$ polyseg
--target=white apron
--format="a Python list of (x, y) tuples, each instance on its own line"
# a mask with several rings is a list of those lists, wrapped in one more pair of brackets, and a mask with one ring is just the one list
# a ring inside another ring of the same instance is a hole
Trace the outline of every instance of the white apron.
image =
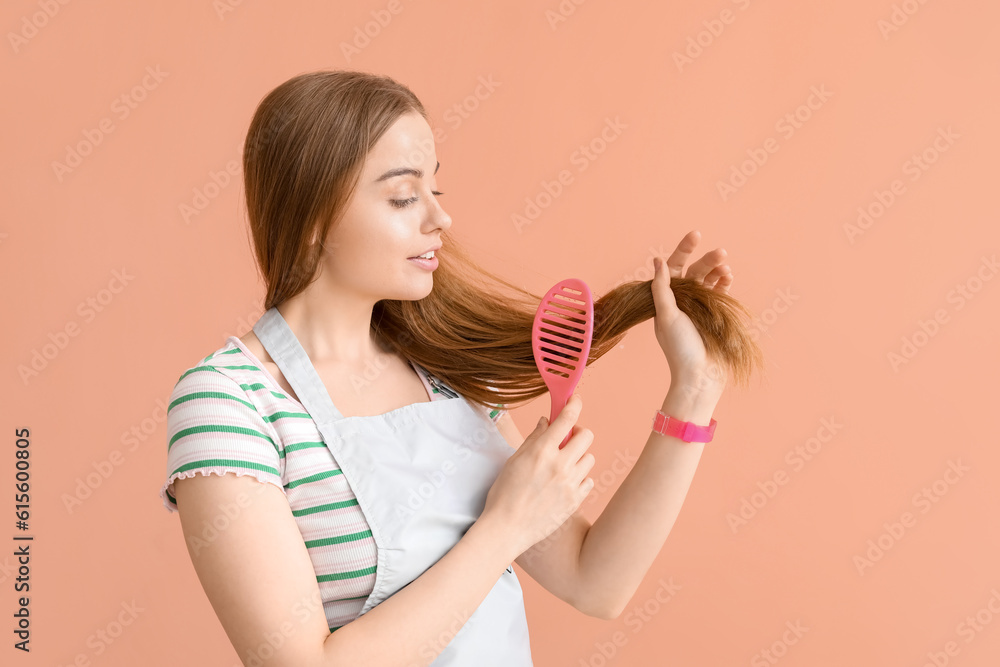
[[(381, 415), (344, 417), (337, 410), (303, 348), (276, 307), (269, 308), (252, 328), (313, 420), (350, 486), (369, 525), (377, 550), (375, 587), (359, 613), (364, 614), (424, 573), (453, 547), (482, 513), (489, 490), (513, 450), (490, 419), (477, 411), (462, 397), (411, 404)], [(501, 667), (528, 667), (533, 666), (522, 591), (513, 567), (508, 567), (468, 620), (457, 615), (444, 638), (428, 638), (424, 657), (428, 657), (453, 635), (432, 666), (454, 666)]]

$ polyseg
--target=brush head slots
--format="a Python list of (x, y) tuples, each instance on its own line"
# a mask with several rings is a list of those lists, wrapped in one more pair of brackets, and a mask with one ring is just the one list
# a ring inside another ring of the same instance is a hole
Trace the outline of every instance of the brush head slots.
[(546, 384), (551, 389), (554, 384), (575, 386), (581, 377), (588, 359), (593, 333), (593, 297), (586, 283), (578, 279), (566, 279), (558, 283), (547, 292), (540, 303), (534, 319), (532, 331), (532, 347), (536, 364)]

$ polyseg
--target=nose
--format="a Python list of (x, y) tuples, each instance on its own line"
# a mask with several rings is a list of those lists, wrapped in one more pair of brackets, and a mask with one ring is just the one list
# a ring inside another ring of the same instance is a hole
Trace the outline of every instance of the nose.
[(431, 195), (434, 205), (432, 208), (430, 216), (434, 223), (443, 230), (451, 228), (452, 220), (449, 214), (443, 209), (437, 196)]

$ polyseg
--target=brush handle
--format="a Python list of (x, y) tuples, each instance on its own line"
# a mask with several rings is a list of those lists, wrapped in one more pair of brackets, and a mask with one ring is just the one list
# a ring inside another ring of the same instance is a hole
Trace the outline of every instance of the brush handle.
[[(550, 392), (550, 396), (551, 402), (549, 424), (551, 424), (566, 405), (577, 383), (573, 383), (563, 385)], [(558, 448), (562, 449), (567, 443), (572, 434), (572, 428), (560, 444)]]

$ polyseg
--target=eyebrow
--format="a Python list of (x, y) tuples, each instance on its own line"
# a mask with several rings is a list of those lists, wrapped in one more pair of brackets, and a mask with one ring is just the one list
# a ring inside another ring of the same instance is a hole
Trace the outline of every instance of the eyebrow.
[[(422, 179), (423, 174), (423, 170), (405, 167), (400, 167), (389, 170), (376, 179), (375, 182), (380, 182), (396, 176), (407, 175), (412, 175)], [(440, 162), (438, 160), (434, 173), (436, 174), (440, 166)]]

